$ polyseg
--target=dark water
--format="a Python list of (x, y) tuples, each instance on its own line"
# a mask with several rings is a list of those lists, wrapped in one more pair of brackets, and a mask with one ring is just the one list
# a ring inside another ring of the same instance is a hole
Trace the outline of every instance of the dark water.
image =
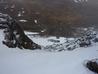
[[(63, 36), (73, 36), (73, 34), (79, 26), (80, 27), (86, 27), (93, 26), (97, 28), (98, 28), (97, 23), (98, 25), (98, 0), (88, 0), (88, 2), (83, 2), (75, 3), (74, 0), (5, 0), (3, 4), (3, 2), (0, 3), (0, 12), (3, 13), (9, 14), (11, 16), (18, 21), (18, 22), (22, 27), (23, 29), (31, 31), (35, 31), (39, 32), (44, 31), (42, 34), (50, 35)], [(19, 22), (19, 20), (23, 19), (28, 21), (26, 22)], [(22, 16), (18, 16), (19, 12)], [(34, 20), (37, 20), (37, 23), (34, 22)]]

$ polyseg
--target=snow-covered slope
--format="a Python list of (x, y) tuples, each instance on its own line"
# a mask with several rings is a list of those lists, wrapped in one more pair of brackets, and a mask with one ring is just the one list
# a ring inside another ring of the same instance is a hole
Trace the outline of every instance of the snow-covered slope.
[[(93, 58), (98, 58), (98, 44), (95, 45), (91, 47), (85, 48), (79, 48), (72, 51), (56, 52), (48, 52), (40, 50), (34, 50), (36, 51), (28, 50), (21, 50), (17, 48), (15, 48), (11, 49), (6, 47), (7, 46), (2, 45), (2, 41), (3, 37), (2, 31), (0, 31), (0, 74), (94, 74), (94, 73), (90, 71), (86, 68), (83, 65), (84, 60), (95, 59)], [(36, 40), (33, 40), (40, 43), (38, 44), (45, 44), (43, 40), (47, 40), (46, 38), (41, 38), (37, 40), (36, 38), (32, 38)], [(49, 41), (45, 41), (47, 42)]]

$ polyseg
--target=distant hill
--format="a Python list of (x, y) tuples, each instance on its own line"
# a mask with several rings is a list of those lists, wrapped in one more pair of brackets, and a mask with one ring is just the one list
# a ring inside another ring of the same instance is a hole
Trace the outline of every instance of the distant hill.
[[(42, 32), (44, 29), (45, 33), (45, 34), (54, 35), (61, 35), (63, 36), (70, 35), (68, 36), (73, 35), (71, 34), (76, 31), (74, 30), (78, 27), (83, 27), (94, 26), (96, 27), (98, 23), (97, 18), (98, 20), (98, 1), (96, 0), (51, 0), (53, 1), (49, 0), (8, 0), (6, 1), (6, 0), (4, 1), (8, 3), (6, 4), (1, 2), (0, 7), (0, 12), (6, 13), (13, 17), (14, 18), (20, 23), (23, 28), (23, 29), (33, 31)], [(20, 20), (27, 20), (25, 21), (18, 21)], [(37, 20), (37, 22), (34, 21)]]

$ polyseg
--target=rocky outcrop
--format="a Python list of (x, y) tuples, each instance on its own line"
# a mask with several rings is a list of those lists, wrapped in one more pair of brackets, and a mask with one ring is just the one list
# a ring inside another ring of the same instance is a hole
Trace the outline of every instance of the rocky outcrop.
[[(56, 42), (52, 45), (47, 46), (43, 49), (45, 49), (49, 51), (62, 51), (69, 50), (73, 50), (80, 47), (89, 47), (93, 45), (93, 44), (98, 42), (97, 32), (95, 31), (93, 27), (88, 27), (90, 28), (86, 28), (88, 29), (84, 31), (83, 32), (80, 36), (81, 37), (75, 38), (72, 39), (74, 40), (70, 40), (66, 39), (64, 43), (56, 43)], [(52, 41), (53, 41), (53, 40), (52, 39)]]
[(4, 38), (3, 42), (2, 40), (3, 44), (4, 44), (10, 48), (14, 48), (17, 47), (21, 49), (32, 49), (30, 50), (37, 49), (41, 49), (41, 47), (37, 44), (32, 41), (28, 36), (26, 36), (23, 30), (17, 22), (18, 21), (16, 21), (9, 16), (7, 15), (1, 14), (0, 17), (1, 18), (0, 23), (1, 23), (0, 27), (4, 29), (4, 36), (5, 34)]

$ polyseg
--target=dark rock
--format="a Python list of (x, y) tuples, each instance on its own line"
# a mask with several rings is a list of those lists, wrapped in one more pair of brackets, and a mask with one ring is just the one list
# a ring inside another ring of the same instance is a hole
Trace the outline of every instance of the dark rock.
[(86, 65), (87, 68), (92, 71), (96, 73), (98, 73), (98, 63), (96, 62), (88, 61)]
[(24, 49), (22, 48), (27, 49), (32, 49), (30, 50), (37, 49), (41, 49), (41, 46), (35, 43), (26, 35), (25, 34), (23, 30), (19, 24), (16, 22), (18, 21), (16, 21), (10, 17), (8, 16), (4, 16), (6, 17), (2, 17), (7, 20), (5, 23), (0, 22), (2, 23), (2, 26), (7, 26), (4, 28), (4, 32), (5, 38), (4, 36), (4, 41), (2, 41), (3, 43), (4, 44), (10, 48), (14, 48), (17, 47), (21, 49)]
[(93, 41), (96, 43), (97, 41), (98, 43), (98, 38), (95, 38)]
[(87, 47), (91, 45), (91, 42), (85, 43), (87, 42), (83, 42), (79, 44), (81, 48), (82, 47)]
[(59, 40), (49, 39), (48, 41), (56, 43), (57, 43), (61, 42)]

